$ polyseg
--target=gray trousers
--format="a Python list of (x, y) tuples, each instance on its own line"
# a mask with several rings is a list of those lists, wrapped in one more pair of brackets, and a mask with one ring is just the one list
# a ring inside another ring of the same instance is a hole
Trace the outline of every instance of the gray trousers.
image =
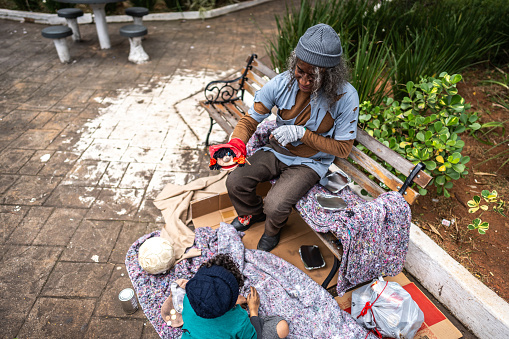
[[(303, 165), (288, 166), (278, 160), (272, 152), (259, 150), (248, 159), (251, 165), (247, 164), (243, 167), (238, 167), (227, 176), (226, 185), (230, 199), (238, 215), (257, 215), (264, 212), (267, 217), (265, 224), (265, 233), (270, 236), (276, 235), (285, 224), (294, 206), (302, 196), (320, 180), (320, 176), (310, 167)], [(262, 197), (256, 194), (256, 187), (258, 183), (267, 181), (279, 177), (263, 201)]]

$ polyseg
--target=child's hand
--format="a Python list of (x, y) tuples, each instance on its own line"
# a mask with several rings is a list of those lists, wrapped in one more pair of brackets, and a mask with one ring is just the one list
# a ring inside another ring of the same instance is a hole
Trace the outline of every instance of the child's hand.
[(253, 286), (250, 287), (251, 291), (247, 298), (247, 302), (249, 310), (250, 316), (258, 316), (258, 311), (260, 304), (259, 294)]
[(245, 304), (247, 303), (247, 299), (244, 296), (240, 295), (239, 294), (236, 304), (241, 304), (239, 305)]

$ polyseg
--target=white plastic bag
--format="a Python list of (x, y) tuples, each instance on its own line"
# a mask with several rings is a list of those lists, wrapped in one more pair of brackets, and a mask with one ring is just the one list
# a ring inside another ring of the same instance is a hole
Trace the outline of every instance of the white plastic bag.
[(411, 297), (409, 293), (405, 290), (396, 282), (387, 282), (381, 278), (373, 280), (372, 283), (361, 287), (353, 292), (351, 314), (358, 322), (368, 328), (378, 332), (384, 336), (394, 338), (409, 339), (413, 339), (416, 333), (419, 329), (424, 321), (424, 315), (417, 304)]

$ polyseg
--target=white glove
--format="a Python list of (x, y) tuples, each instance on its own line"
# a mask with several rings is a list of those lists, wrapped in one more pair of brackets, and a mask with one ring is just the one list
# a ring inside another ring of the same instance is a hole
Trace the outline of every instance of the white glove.
[(284, 125), (275, 129), (271, 133), (282, 146), (286, 146), (289, 143), (294, 142), (301, 139), (304, 136), (306, 128), (302, 126), (290, 125)]

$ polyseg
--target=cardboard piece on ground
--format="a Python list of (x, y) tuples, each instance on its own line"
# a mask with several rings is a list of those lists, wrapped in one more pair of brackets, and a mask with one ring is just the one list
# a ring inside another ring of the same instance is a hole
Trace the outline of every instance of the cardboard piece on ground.
[[(425, 319), (423, 324), (413, 339), (457, 339), (462, 338), (462, 334), (424, 294), (423, 292), (402, 273), (401, 273), (394, 277), (385, 277), (383, 280), (397, 282), (408, 292), (424, 314)], [(335, 297), (335, 299), (341, 308), (349, 313), (351, 312), (352, 291), (347, 292), (341, 297)]]
[[(271, 252), (289, 262), (307, 274), (316, 282), (321, 285), (330, 272), (334, 262), (334, 257), (332, 253), (294, 209), (290, 216), (286, 226), (282, 230), (280, 241), (277, 247)], [(195, 228), (206, 227), (217, 228), (221, 222), (231, 223), (237, 215), (229, 199), (227, 193), (224, 193), (191, 202), (192, 220)], [(306, 269), (300, 257), (299, 248), (303, 245), (316, 245), (318, 246), (326, 264), (323, 268), (311, 270)], [(255, 224), (246, 231), (242, 241), (247, 249), (256, 249), (257, 244), (264, 231), (264, 223), (260, 222)], [(337, 272), (331, 281), (330, 286), (333, 286), (337, 280)]]
[[(329, 273), (334, 261), (334, 257), (332, 253), (294, 209), (290, 216), (287, 224), (282, 230), (280, 242), (276, 248), (271, 252), (289, 262), (304, 272), (316, 282), (321, 285)], [(408, 291), (424, 313), (425, 321), (414, 339), (457, 339), (462, 337), (461, 333), (436, 307), (402, 272), (401, 273), (394, 277), (387, 277), (386, 280), (398, 282), (404, 289)], [(237, 215), (231, 204), (227, 193), (223, 193), (191, 202), (191, 211), (194, 228), (205, 227), (219, 228), (220, 221), (230, 223)], [(318, 245), (326, 263), (324, 268), (313, 270), (306, 270), (299, 254), (300, 245)], [(256, 249), (257, 243), (264, 230), (264, 222), (255, 224), (246, 231), (242, 241), (248, 249)], [(350, 313), (352, 291), (348, 291), (344, 296), (335, 298), (341, 308)], [(257, 194), (265, 195), (270, 186), (260, 185)], [(331, 282), (331, 286), (335, 284), (337, 280), (337, 273)]]

